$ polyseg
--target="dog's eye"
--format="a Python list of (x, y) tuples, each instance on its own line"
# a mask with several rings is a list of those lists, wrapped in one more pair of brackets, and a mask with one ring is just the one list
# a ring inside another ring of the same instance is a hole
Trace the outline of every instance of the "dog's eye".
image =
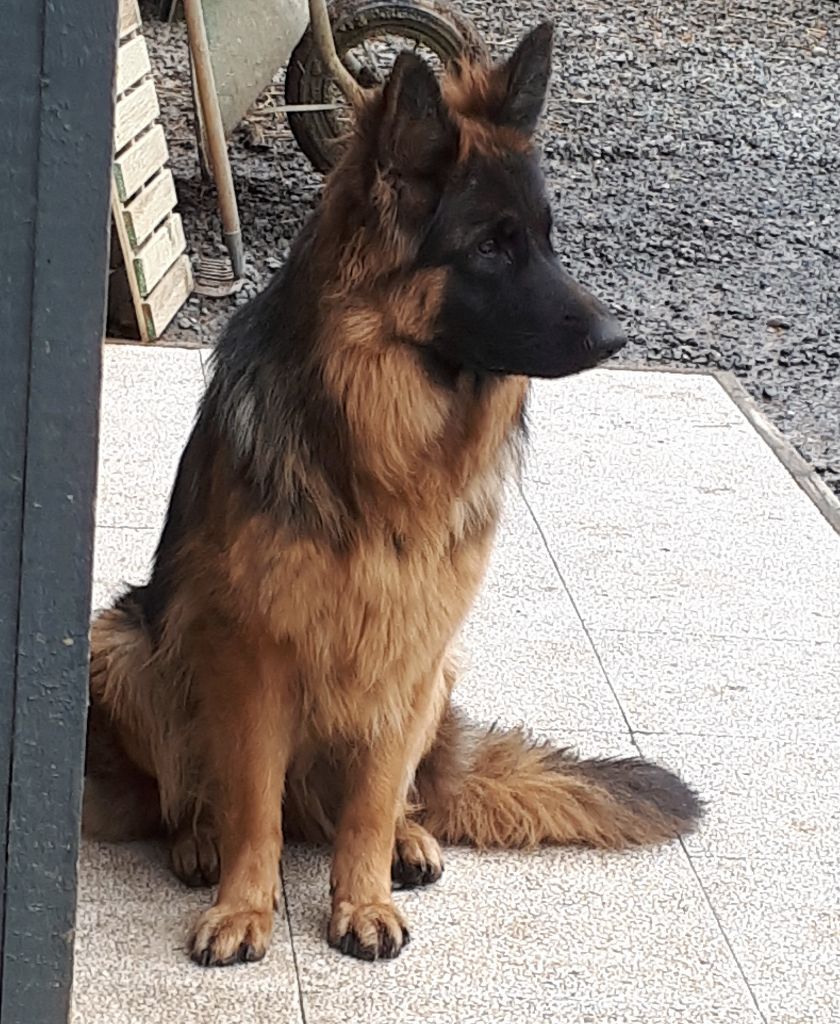
[(486, 238), (477, 245), (476, 250), (478, 254), (484, 257), (492, 257), (498, 254), (500, 248), (497, 241), (492, 238)]

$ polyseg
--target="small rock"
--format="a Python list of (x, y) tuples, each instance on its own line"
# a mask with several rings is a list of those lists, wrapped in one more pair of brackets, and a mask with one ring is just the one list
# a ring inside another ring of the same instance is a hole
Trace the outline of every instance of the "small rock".
[(772, 385), (765, 385), (762, 392), (764, 397), (769, 400), (773, 400), (777, 398), (778, 394), (778, 391), (776, 387)]
[(766, 321), (766, 326), (773, 328), (786, 329), (790, 328), (792, 326), (792, 322), (786, 318), (781, 316), (771, 316)]

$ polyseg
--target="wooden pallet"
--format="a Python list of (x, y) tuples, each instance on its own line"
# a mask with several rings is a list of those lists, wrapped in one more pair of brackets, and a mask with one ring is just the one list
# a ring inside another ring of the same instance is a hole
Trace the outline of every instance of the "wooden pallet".
[(168, 166), (168, 151), (163, 129), (158, 120), (160, 112), (137, 0), (120, 0), (114, 144), (111, 205), (114, 225), (119, 242), (140, 338), (145, 341), (157, 340), (193, 290), (193, 278), (181, 218), (175, 210), (177, 199), (173, 176)]

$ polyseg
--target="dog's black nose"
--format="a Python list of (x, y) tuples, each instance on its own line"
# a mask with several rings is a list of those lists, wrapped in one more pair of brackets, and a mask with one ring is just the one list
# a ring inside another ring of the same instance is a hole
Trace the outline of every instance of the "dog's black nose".
[(598, 355), (599, 359), (606, 359), (619, 351), (626, 345), (627, 337), (618, 320), (610, 315), (599, 316), (591, 326), (589, 333), (589, 343), (593, 351)]

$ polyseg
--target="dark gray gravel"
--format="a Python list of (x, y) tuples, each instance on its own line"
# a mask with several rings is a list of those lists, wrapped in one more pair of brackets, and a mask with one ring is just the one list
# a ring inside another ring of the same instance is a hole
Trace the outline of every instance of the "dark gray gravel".
[[(546, 16), (556, 23), (556, 70), (542, 134), (548, 181), (556, 199), (559, 240), (570, 268), (620, 312), (632, 335), (624, 359), (734, 370), (767, 413), (840, 494), (840, 9), (836, 0), (636, 0), (501, 0), (463, 0), (459, 8), (473, 18), (496, 52), (507, 52), (522, 32)], [(296, 147), (281, 116), (264, 109), (235, 132), (233, 162), (249, 262), (248, 281), (239, 298), (190, 301), (169, 330), (166, 340), (211, 342), (234, 305), (254, 292), (281, 262), (321, 184)], [(187, 233), (194, 252), (222, 252), (212, 193), (201, 184), (195, 157), (182, 25), (166, 26), (149, 18), (146, 28), (158, 75)], [(282, 101), (279, 86), (258, 101), (263, 108)]]

